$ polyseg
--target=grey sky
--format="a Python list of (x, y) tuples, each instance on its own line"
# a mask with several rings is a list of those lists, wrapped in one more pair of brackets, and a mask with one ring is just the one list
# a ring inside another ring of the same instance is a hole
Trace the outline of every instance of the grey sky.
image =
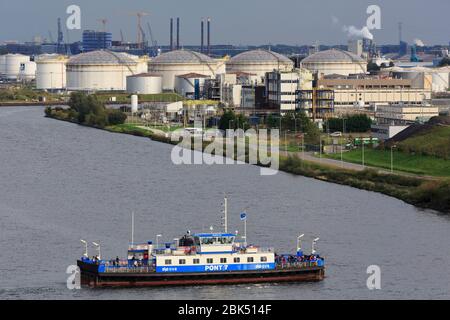
[[(82, 29), (101, 29), (101, 23), (96, 19), (107, 18), (109, 31), (113, 32), (113, 39), (119, 39), (121, 28), (127, 40), (136, 40), (136, 18), (129, 14), (134, 11), (146, 11), (152, 14), (145, 18), (144, 23), (150, 19), (155, 37), (160, 44), (168, 44), (169, 18), (179, 16), (181, 20), (181, 44), (200, 44), (200, 18), (208, 16), (212, 18), (212, 44), (266, 44), (270, 43), (299, 44), (309, 44), (317, 41), (323, 44), (347, 43), (347, 36), (342, 30), (342, 25), (354, 25), (361, 29), (367, 18), (366, 9), (369, 4), (378, 4), (382, 10), (382, 29), (373, 32), (377, 43), (398, 43), (398, 22), (402, 20), (404, 39), (410, 42), (417, 37), (427, 44), (448, 44), (450, 40), (450, 0), (444, 0), (300, 0), (130, 0), (0, 0), (0, 41), (9, 40), (30, 41), (34, 35), (48, 36), (49, 29), (56, 39), (56, 18), (61, 17), (65, 26), (67, 5), (74, 4), (80, 5), (82, 12)], [(70, 42), (80, 40), (80, 31), (69, 31)], [(333, 24), (331, 16), (338, 17), (340, 26)]]

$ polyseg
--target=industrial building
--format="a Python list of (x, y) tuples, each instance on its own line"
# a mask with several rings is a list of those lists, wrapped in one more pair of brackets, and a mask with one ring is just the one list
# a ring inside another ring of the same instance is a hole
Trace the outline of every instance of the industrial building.
[(423, 88), (429, 90), (436, 93), (443, 92), (447, 92), (450, 87), (450, 67), (436, 68), (418, 67), (408, 68), (394, 67), (385, 70), (391, 72), (392, 78), (403, 79), (407, 79), (411, 80), (413, 88)]
[(126, 89), (128, 93), (133, 94), (157, 94), (162, 93), (162, 74), (146, 73), (139, 73), (141, 74), (131, 75), (126, 78)]
[(126, 91), (126, 77), (132, 75), (147, 72), (147, 68), (148, 58), (135, 56), (124, 53), (120, 53), (104, 50), (100, 50), (81, 54), (71, 57), (67, 63), (67, 90), (71, 91), (75, 90), (90, 91)]
[(331, 50), (321, 51), (311, 55), (302, 60), (301, 67), (307, 69), (316, 74), (320, 78), (326, 75), (338, 74), (347, 76), (351, 74), (359, 74), (367, 72), (367, 62), (359, 56), (353, 53), (346, 51), (335, 49), (329, 49)]
[(226, 64), (226, 69), (227, 73), (243, 72), (256, 75), (257, 83), (254, 84), (264, 83), (265, 79), (266, 73), (274, 70), (281, 71), (292, 71), (294, 67), (294, 62), (285, 56), (275, 52), (268, 50), (257, 49), (241, 53), (231, 58)]
[(211, 58), (204, 54), (188, 50), (176, 50), (164, 53), (150, 60), (149, 65), (149, 72), (155, 73), (159, 73), (163, 75), (163, 91), (175, 91), (175, 78), (178, 76), (193, 73), (204, 75), (210, 77), (214, 77), (218, 74), (225, 73), (225, 61), (223, 60)]
[(83, 52), (89, 52), (104, 49), (110, 49), (112, 46), (112, 33), (108, 32), (95, 31), (91, 30), (84, 30), (82, 36), (82, 42)]
[(317, 81), (317, 89), (325, 89), (334, 91), (334, 103), (335, 111), (349, 112), (352, 108), (357, 109), (372, 108), (378, 105), (386, 105), (393, 103), (403, 102), (409, 104), (421, 104), (426, 100), (431, 99), (431, 91), (421, 88), (413, 88), (411, 80), (397, 79), (375, 79), (371, 78), (365, 79), (346, 79), (321, 79)]
[(69, 59), (67, 56), (56, 54), (46, 54), (35, 57), (35, 61), (37, 66), (36, 71), (36, 88), (42, 90), (62, 90), (66, 88), (66, 65)]
[(383, 105), (377, 107), (375, 111), (375, 116), (377, 124), (393, 124), (400, 125), (411, 124), (417, 122), (426, 122), (431, 118), (439, 115), (439, 108), (434, 106), (430, 106), (425, 104), (421, 105), (410, 105), (402, 103), (395, 104)]
[(292, 71), (274, 71), (266, 73), (265, 80), (266, 94), (269, 106), (275, 106), (280, 112), (293, 111), (297, 108), (297, 90), (312, 90), (313, 76), (311, 72), (305, 69), (296, 69)]
[(211, 78), (209, 75), (205, 75), (196, 73), (190, 73), (182, 75), (177, 75), (175, 78), (175, 92), (187, 98), (192, 99), (198, 100), (202, 97), (204, 97), (205, 80)]

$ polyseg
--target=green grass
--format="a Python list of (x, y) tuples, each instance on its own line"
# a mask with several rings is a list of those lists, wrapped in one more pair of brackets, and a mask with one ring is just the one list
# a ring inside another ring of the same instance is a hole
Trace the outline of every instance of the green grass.
[(450, 127), (446, 126), (436, 126), (431, 129), (420, 133), (403, 141), (397, 143), (399, 149), (408, 153), (424, 154), (425, 155), (435, 156), (446, 159), (450, 159)]
[[(425, 175), (446, 177), (450, 177), (450, 160), (424, 155), (410, 154), (398, 151), (394, 151), (393, 155), (395, 171), (402, 171), (416, 174)], [(365, 149), (364, 153), (365, 157), (365, 165), (388, 169), (390, 170), (391, 166), (391, 152), (386, 150), (370, 149)], [(361, 164), (362, 162), (362, 149), (356, 149), (351, 151), (343, 153), (343, 161)], [(327, 155), (327, 157), (340, 160), (340, 154), (335, 154), (333, 155)]]

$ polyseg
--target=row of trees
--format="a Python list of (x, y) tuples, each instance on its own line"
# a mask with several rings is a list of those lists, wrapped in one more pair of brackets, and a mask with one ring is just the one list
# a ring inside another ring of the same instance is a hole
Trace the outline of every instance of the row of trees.
[(365, 132), (369, 131), (371, 127), (372, 121), (367, 115), (354, 115), (341, 118), (332, 118), (328, 119), (326, 123), (326, 127), (329, 132), (335, 132), (337, 131), (350, 133), (359, 132)]
[[(288, 112), (281, 117), (278, 115), (269, 115), (261, 125), (269, 129), (279, 129), (282, 133), (289, 132), (290, 134), (299, 133), (305, 133), (305, 142), (313, 144), (319, 142), (320, 136), (320, 129), (308, 118), (304, 112)], [(235, 130), (239, 128), (245, 130), (249, 129), (251, 125), (248, 118), (241, 114), (236, 114), (231, 110), (225, 110), (220, 119), (217, 127), (222, 130), (233, 129)]]
[(103, 127), (111, 125), (123, 124), (127, 117), (122, 111), (114, 109), (107, 109), (97, 96), (84, 94), (85, 93), (76, 92), (71, 94), (68, 104), (70, 108), (68, 111), (71, 117), (78, 122), (84, 124), (95, 126)]

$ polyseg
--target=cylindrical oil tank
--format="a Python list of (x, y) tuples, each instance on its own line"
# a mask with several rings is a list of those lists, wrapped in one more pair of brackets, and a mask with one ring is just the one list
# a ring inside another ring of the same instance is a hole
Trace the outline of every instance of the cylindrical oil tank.
[(19, 78), (20, 80), (29, 81), (34, 80), (36, 76), (36, 68), (37, 70), (36, 63), (33, 61), (29, 61), (27, 62), (21, 63), (20, 68), (19, 74)]
[(45, 54), (38, 56), (35, 60), (37, 65), (36, 74), (36, 88), (43, 90), (60, 90), (66, 88), (66, 64), (69, 58), (66, 56), (55, 54)]
[(67, 74), (67, 90), (93, 91), (97, 90), (104, 91), (126, 91), (126, 77), (138, 73), (138, 57), (123, 53), (104, 50), (99, 50), (80, 54), (69, 59), (66, 70)]
[(285, 71), (291, 71), (294, 67), (294, 63), (290, 59), (283, 55), (269, 50), (257, 49), (255, 50), (245, 51), (233, 57), (228, 61), (226, 63), (226, 69), (227, 73), (247, 73), (256, 75), (257, 82), (263, 83), (266, 73), (274, 70)]
[(449, 89), (449, 80), (450, 72), (445, 72), (437, 71), (432, 73), (432, 91), (435, 92), (447, 92)]
[(15, 80), (19, 79), (20, 74), (21, 66), (22, 65), (28, 62), (30, 62), (30, 58), (31, 57), (20, 54), (9, 54), (5, 55), (5, 78), (11, 80)]
[(175, 50), (164, 53), (159, 56), (153, 58), (149, 63), (149, 72), (162, 74), (163, 90), (172, 91), (175, 89), (175, 76), (182, 75), (189, 73), (197, 73), (207, 75), (213, 78), (223, 70), (223, 62), (211, 58), (201, 53), (188, 50)]
[(0, 55), (0, 78), (3, 78), (5, 73), (5, 68), (6, 56), (4, 55)]
[(207, 75), (192, 73), (188, 74), (180, 75), (176, 76), (175, 81), (175, 91), (179, 94), (191, 99), (200, 99), (201, 94), (203, 91), (205, 79), (212, 78)]
[(157, 94), (162, 92), (162, 74), (144, 73), (130, 76), (127, 77), (127, 93), (148, 94)]

